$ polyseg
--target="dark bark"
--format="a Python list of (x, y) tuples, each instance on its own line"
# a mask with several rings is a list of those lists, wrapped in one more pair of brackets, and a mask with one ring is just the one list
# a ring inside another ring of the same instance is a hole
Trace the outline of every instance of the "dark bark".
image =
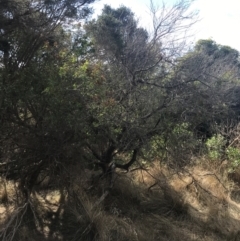
[(123, 164), (117, 164), (116, 162), (116, 167), (122, 169), (126, 170), (128, 171), (131, 166), (136, 162), (137, 156), (139, 149), (135, 149), (133, 152), (131, 160), (127, 163), (122, 165)]

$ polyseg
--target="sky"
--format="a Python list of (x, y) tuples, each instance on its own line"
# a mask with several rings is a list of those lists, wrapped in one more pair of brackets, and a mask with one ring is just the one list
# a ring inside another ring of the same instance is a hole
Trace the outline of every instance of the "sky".
[[(200, 39), (210, 39), (215, 40), (217, 44), (226, 45), (231, 47), (240, 51), (240, 30), (238, 27), (240, 24), (240, 0), (195, 0), (192, 4), (191, 9), (198, 11), (199, 21), (195, 24), (193, 28), (194, 34), (192, 41), (195, 42)], [(140, 23), (143, 27), (147, 28), (150, 23), (149, 10), (149, 6), (150, 0), (98, 0), (94, 5), (95, 12), (95, 16), (101, 13), (102, 7), (106, 4), (110, 5), (115, 8), (119, 7), (120, 5), (124, 5), (130, 8), (134, 12)], [(167, 6), (170, 6), (179, 0), (164, 0)], [(160, 5), (162, 0), (153, 0), (154, 4)]]

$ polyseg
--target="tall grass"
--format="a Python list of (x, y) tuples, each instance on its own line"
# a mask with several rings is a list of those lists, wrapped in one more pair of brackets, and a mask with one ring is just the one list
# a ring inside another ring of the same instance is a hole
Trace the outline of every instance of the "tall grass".
[[(240, 203), (230, 198), (234, 188), (227, 176), (222, 175), (222, 171), (207, 170), (196, 166), (180, 173), (176, 173), (164, 167), (154, 165), (146, 170), (138, 170), (127, 173), (116, 172), (113, 188), (109, 190), (105, 181), (96, 174), (80, 167), (69, 168), (71, 175), (68, 180), (68, 185), (62, 189), (56, 185), (55, 189), (39, 189), (32, 193), (28, 203), (22, 203), (16, 197), (17, 190), (13, 190), (15, 185), (8, 186), (2, 191), (0, 211), (5, 210), (5, 218), (1, 220), (1, 238), (5, 241), (24, 241), (28, 240), (57, 241), (116, 241), (122, 241), (131, 240), (142, 241), (146, 240), (153, 241), (159, 240), (166, 241), (192, 240), (219, 241), (227, 240), (236, 241), (240, 240)], [(9, 203), (15, 204), (8, 213), (6, 208)]]

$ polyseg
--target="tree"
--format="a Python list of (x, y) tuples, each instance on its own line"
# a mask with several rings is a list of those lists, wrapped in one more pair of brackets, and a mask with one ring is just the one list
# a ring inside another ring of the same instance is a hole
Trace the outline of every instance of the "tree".
[[(93, 91), (98, 103), (93, 110), (88, 110), (93, 116), (93, 133), (95, 133), (95, 145), (91, 145), (91, 140), (87, 144), (90, 155), (89, 159), (94, 160), (99, 165), (104, 167), (110, 165), (114, 162), (117, 167), (128, 170), (131, 165), (136, 162), (136, 158), (155, 136), (160, 136), (165, 140), (174, 127), (183, 121), (179, 118), (181, 114), (177, 107), (177, 98), (172, 96), (175, 90), (171, 85), (172, 79), (172, 71), (175, 59), (181, 54), (182, 41), (175, 41), (174, 37), (180, 32), (185, 31), (192, 25), (192, 22), (184, 23), (189, 3), (181, 1), (175, 5), (167, 12), (165, 8), (158, 19), (156, 11), (154, 14), (154, 33), (150, 35), (146, 30), (138, 26), (137, 22), (134, 18), (134, 14), (127, 7), (121, 7), (117, 9), (113, 9), (109, 6), (105, 6), (101, 15), (97, 19), (90, 22), (86, 25), (86, 32), (94, 46), (95, 52), (89, 62), (90, 67), (98, 63), (99, 67), (99, 74), (104, 77), (102, 81), (93, 87)], [(132, 155), (128, 162), (125, 162), (119, 157)], [(190, 13), (188, 20), (193, 17)]]
[(20, 189), (24, 195), (24, 201), (28, 199), (40, 175), (45, 171), (50, 171), (51, 167), (57, 170), (58, 166), (57, 162), (67, 158), (71, 159), (65, 151), (69, 147), (74, 145), (76, 138), (73, 133), (80, 127), (74, 119), (74, 115), (78, 115), (84, 108), (79, 95), (72, 96), (68, 89), (73, 84), (71, 79), (61, 73), (66, 61), (71, 61), (72, 53), (72, 38), (65, 28), (64, 24), (72, 19), (78, 20), (86, 17), (90, 10), (87, 5), (94, 0), (64, 1), (6, 1), (1, 1), (0, 20), (0, 97), (1, 129), (0, 133), (1, 153), (1, 168), (0, 172), (8, 178), (20, 182)]
[[(41, 224), (41, 218), (33, 205), (32, 199), (39, 184), (47, 177), (51, 179), (51, 184), (61, 190), (63, 197), (78, 202), (79, 198), (71, 188), (73, 184), (70, 168), (78, 166), (92, 169), (96, 167), (102, 171), (101, 176), (107, 178), (112, 188), (112, 175), (116, 167), (127, 170), (141, 158), (149, 157), (151, 152), (155, 151), (154, 156), (160, 150), (165, 156), (168, 163), (174, 162), (178, 167), (186, 164), (187, 155), (192, 153), (199, 144), (198, 139), (193, 133), (198, 124), (218, 119), (228, 112), (228, 102), (224, 98), (239, 76), (238, 53), (230, 48), (208, 41), (200, 41), (193, 50), (185, 54), (183, 50), (184, 34), (195, 21), (188, 11), (189, 1), (180, 1), (171, 8), (162, 7), (160, 14), (152, 5), (153, 21), (153, 34), (138, 26), (132, 11), (125, 7), (114, 9), (106, 5), (101, 16), (85, 25), (85, 31), (71, 31), (73, 27), (71, 20), (78, 20), (90, 11), (86, 6), (93, 1), (38, 1), (34, 2), (10, 0), (1, 2), (3, 6), (0, 11), (0, 49), (1, 53), (0, 66), (0, 109), (1, 115), (0, 144), (0, 174), (11, 180), (18, 182), (22, 205), (20, 209), (21, 215), (30, 214), (26, 218), (32, 218), (35, 231), (37, 222)], [(17, 214), (15, 227), (19, 226)]]
[[(80, 95), (71, 92), (76, 79), (71, 74), (71, 67), (67, 71), (65, 67), (69, 62), (81, 71), (79, 64), (73, 53), (73, 39), (65, 25), (69, 20), (78, 20), (85, 17), (90, 10), (88, 7), (92, 0), (76, 1), (19, 1), (11, 0), (9, 1), (1, 1), (0, 16), (0, 119), (1, 126), (0, 131), (0, 172), (1, 176), (18, 183), (19, 208), (16, 209), (16, 216), (10, 222), (3, 234), (4, 240), (13, 240), (16, 231), (20, 225), (29, 222), (35, 231), (37, 223), (41, 225), (42, 220), (36, 211), (39, 207), (32, 200), (36, 187), (44, 180), (46, 176), (50, 178), (53, 186), (62, 181), (61, 191), (67, 187), (66, 178), (58, 178), (65, 167), (72, 164), (74, 153), (81, 153), (82, 130), (85, 126), (85, 107)], [(12, 228), (13, 232), (7, 233)]]
[(213, 128), (211, 131), (211, 126), (225, 122), (231, 118), (235, 118), (231, 103), (234, 96), (230, 97), (229, 93), (235, 89), (238, 84), (239, 74), (239, 70), (238, 52), (230, 47), (218, 45), (213, 40), (199, 40), (194, 49), (179, 60), (175, 70), (177, 81), (182, 83), (182, 87), (180, 88), (182, 99), (182, 105), (185, 110), (184, 114), (185, 118), (196, 130), (200, 135), (204, 135), (208, 137), (214, 133)]
[(55, 30), (61, 25), (72, 19), (78, 19), (86, 17), (90, 10), (86, 5), (95, 1), (93, 0), (81, 0), (41, 1), (18, 1), (12, 0), (8, 1), (2, 0), (1, 5), (0, 20), (1, 18), (0, 30), (1, 28), (0, 37), (0, 49), (3, 53), (4, 63), (15, 70), (21, 65), (22, 67), (27, 65), (27, 64), (32, 58), (35, 52), (47, 41), (51, 46), (57, 41), (59, 36), (55, 35)]

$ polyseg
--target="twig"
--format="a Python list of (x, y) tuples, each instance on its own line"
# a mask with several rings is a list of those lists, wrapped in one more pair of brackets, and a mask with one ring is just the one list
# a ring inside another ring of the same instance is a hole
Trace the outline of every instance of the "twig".
[[(5, 241), (11, 241), (13, 240), (18, 229), (22, 222), (22, 220), (27, 210), (27, 206), (29, 205), (29, 202), (26, 202), (24, 205), (16, 209), (14, 213), (12, 214), (10, 219), (7, 223), (5, 227), (2, 231), (1, 229), (2, 234), (0, 234), (0, 238)], [(19, 214), (22, 212), (21, 216), (19, 218)], [(10, 230), (9, 234), (8, 231), (8, 230)]]

